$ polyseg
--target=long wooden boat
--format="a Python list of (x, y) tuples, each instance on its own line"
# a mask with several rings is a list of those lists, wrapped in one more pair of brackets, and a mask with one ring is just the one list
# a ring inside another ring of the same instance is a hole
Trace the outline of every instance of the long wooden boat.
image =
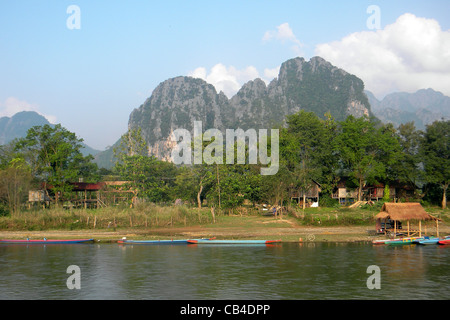
[(390, 245), (404, 245), (415, 244), (415, 241), (420, 241), (426, 239), (423, 237), (408, 237), (410, 238), (395, 239), (387, 241), (387, 244)]
[(434, 245), (439, 243), (439, 241), (441, 241), (450, 240), (450, 236), (445, 236), (444, 238), (434, 237), (425, 237), (425, 239), (423, 240), (416, 240), (415, 243), (422, 245), (430, 245), (434, 244)]
[(43, 238), (45, 239), (32, 239), (34, 240), (28, 239), (23, 240), (9, 239), (4, 239), (0, 240), (0, 243), (5, 244), (74, 244), (92, 242), (95, 240), (93, 239), (47, 239)]
[(123, 239), (118, 241), (119, 244), (135, 244), (154, 245), (169, 245), (184, 244), (188, 244), (188, 240), (172, 240), (174, 239), (166, 240), (129, 240)]
[(422, 245), (434, 245), (438, 243), (440, 239), (436, 237), (437, 238), (432, 237), (434, 238), (426, 238), (422, 240), (415, 240), (414, 243)]
[(382, 240), (374, 240), (372, 243), (376, 245), (385, 245), (383, 244), (390, 245), (402, 245), (413, 244), (415, 240), (416, 241), (420, 241), (425, 239), (425, 237), (409, 237), (405, 238), (386, 239)]
[(244, 245), (267, 244), (271, 244), (279, 242), (281, 242), (281, 240), (225, 240), (205, 239), (191, 239), (187, 241), (189, 242), (187, 243), (196, 244), (235, 244)]

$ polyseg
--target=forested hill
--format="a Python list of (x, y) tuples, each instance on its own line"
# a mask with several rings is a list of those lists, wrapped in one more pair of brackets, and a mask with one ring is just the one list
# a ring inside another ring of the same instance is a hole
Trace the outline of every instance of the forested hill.
[(47, 119), (43, 116), (35, 112), (31, 111), (23, 111), (17, 113), (11, 117), (0, 117), (0, 145), (6, 144), (16, 138), (21, 138), (26, 136), (28, 129), (34, 126), (39, 126), (47, 124), (50, 124)]
[(260, 79), (249, 81), (229, 100), (222, 91), (218, 93), (214, 87), (203, 80), (184, 76), (168, 79), (157, 86), (150, 97), (138, 108), (131, 113), (129, 121), (129, 128), (141, 128), (144, 138), (149, 146), (149, 154), (165, 160), (169, 159), (173, 144), (170, 140), (170, 133), (179, 128), (189, 129), (192, 133), (194, 121), (203, 121), (203, 130), (214, 128), (221, 130), (241, 128), (268, 129), (285, 124), (286, 116), (302, 110), (311, 111), (323, 119), (328, 112), (338, 121), (344, 120), (349, 114), (358, 117), (365, 115), (372, 116), (369, 102), (365, 94), (363, 81), (319, 57), (315, 57), (307, 61), (302, 58), (290, 59), (281, 65), (278, 77), (267, 85)]
[[(0, 117), (0, 145), (4, 145), (8, 143), (17, 138), (22, 138), (26, 137), (28, 130), (34, 126), (52, 125), (45, 117), (33, 111), (23, 111), (15, 114), (11, 117)], [(81, 152), (85, 155), (90, 154), (94, 156), (100, 152), (100, 151), (94, 149), (85, 144), (84, 143)]]

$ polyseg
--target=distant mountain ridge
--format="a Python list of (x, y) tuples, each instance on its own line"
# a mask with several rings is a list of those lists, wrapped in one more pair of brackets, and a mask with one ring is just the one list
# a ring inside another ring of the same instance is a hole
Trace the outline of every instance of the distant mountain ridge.
[(26, 136), (28, 129), (34, 126), (39, 126), (47, 124), (50, 124), (47, 119), (43, 116), (35, 112), (31, 111), (23, 111), (15, 114), (11, 117), (0, 117), (0, 145), (4, 145), (17, 138), (21, 138)]
[[(164, 160), (170, 160), (171, 151), (175, 143), (171, 141), (170, 134), (178, 128), (193, 130), (193, 121), (202, 121), (203, 129), (216, 128), (225, 133), (224, 129), (268, 129), (285, 125), (286, 116), (302, 110), (311, 111), (323, 118), (328, 111), (337, 121), (344, 120), (349, 114), (358, 117), (365, 115), (375, 117), (386, 123), (393, 123), (396, 127), (401, 123), (414, 121), (417, 129), (424, 129), (426, 124), (443, 119), (450, 119), (450, 98), (432, 89), (425, 89), (412, 93), (392, 93), (380, 101), (369, 91), (364, 91), (364, 84), (361, 79), (338, 68), (320, 57), (312, 57), (309, 62), (302, 58), (289, 59), (281, 65), (278, 77), (272, 80), (268, 85), (261, 79), (256, 79), (246, 82), (233, 97), (229, 98), (222, 92), (217, 92), (214, 86), (201, 79), (182, 76), (168, 79), (160, 83), (142, 105), (132, 111), (128, 124), (129, 128), (141, 128), (145, 139), (149, 145), (149, 154)], [(5, 144), (16, 138), (25, 137), (28, 129), (36, 125), (50, 124), (45, 117), (33, 111), (22, 111), (13, 116), (0, 118), (0, 144)], [(100, 167), (109, 168), (113, 166), (113, 148), (117, 143), (113, 147), (101, 152), (85, 145), (82, 153), (95, 155), (95, 161)]]
[(170, 160), (171, 150), (175, 144), (170, 138), (173, 131), (179, 128), (187, 129), (192, 132), (194, 121), (203, 121), (203, 130), (214, 128), (224, 131), (226, 129), (269, 129), (284, 125), (286, 116), (302, 110), (315, 112), (319, 117), (324, 118), (326, 113), (330, 113), (337, 121), (344, 120), (349, 114), (358, 117), (365, 115), (373, 117), (368, 99), (364, 92), (364, 84), (362, 80), (333, 65), (320, 57), (312, 57), (309, 62), (299, 57), (287, 61), (282, 64), (278, 76), (267, 85), (260, 79), (249, 81), (229, 100), (222, 91), (218, 93), (214, 86), (201, 79), (181, 76), (169, 79), (159, 84), (148, 99), (130, 114), (128, 128), (141, 128), (143, 135), (149, 146), (149, 154), (164, 160)]
[(446, 120), (450, 119), (450, 98), (437, 91), (430, 88), (419, 90), (413, 93), (408, 93), (404, 92), (392, 93), (384, 97), (380, 102), (370, 91), (365, 91), (368, 98), (375, 116), (385, 123), (391, 123), (396, 127), (403, 123), (414, 121), (415, 125), (417, 129), (424, 130), (426, 125), (438, 120)]
[[(0, 145), (6, 144), (17, 138), (21, 138), (26, 137), (28, 130), (34, 126), (52, 125), (45, 117), (33, 111), (23, 111), (15, 114), (11, 117), (0, 117)], [(90, 154), (94, 156), (101, 152), (92, 148), (83, 143), (83, 147), (81, 150), (84, 155)]]

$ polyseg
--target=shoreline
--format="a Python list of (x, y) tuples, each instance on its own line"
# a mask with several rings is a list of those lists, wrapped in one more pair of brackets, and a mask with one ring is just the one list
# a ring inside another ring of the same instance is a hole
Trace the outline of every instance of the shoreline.
[[(203, 226), (158, 228), (127, 228), (116, 230), (103, 229), (93, 230), (88, 229), (80, 230), (46, 230), (36, 231), (18, 230), (12, 231), (4, 230), (0, 230), (0, 239), (24, 239), (28, 237), (31, 239), (40, 239), (44, 238), (51, 239), (93, 239), (97, 243), (114, 243), (125, 237), (130, 240), (144, 240), (183, 239), (206, 238), (214, 237), (217, 239), (246, 239), (253, 240), (257, 239), (274, 240), (280, 240), (283, 242), (372, 242), (372, 240), (383, 239), (383, 235), (370, 236), (367, 231), (373, 229), (373, 227), (367, 226), (335, 226), (331, 227), (290, 225), (281, 227), (259, 228), (256, 226), (250, 229), (237, 227), (202, 225)], [(450, 227), (442, 225), (439, 234), (441, 236), (450, 234)], [(431, 229), (426, 235), (436, 235), (435, 229)]]

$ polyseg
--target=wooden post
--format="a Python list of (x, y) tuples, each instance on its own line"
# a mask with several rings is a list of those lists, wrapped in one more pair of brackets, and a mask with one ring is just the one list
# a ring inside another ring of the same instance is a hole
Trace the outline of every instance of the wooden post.
[(435, 220), (436, 224), (436, 236), (439, 237), (439, 229), (438, 220), (437, 219)]
[(396, 236), (397, 222), (398, 221), (394, 220), (394, 239)]
[(215, 208), (213, 207), (211, 207), (211, 214), (213, 219), (213, 223), (215, 223)]
[(409, 238), (410, 235), (410, 223), (408, 219), (407, 224), (407, 232)]
[(421, 222), (421, 220), (419, 220), (419, 221), (419, 237), (423, 236), (422, 235)]

